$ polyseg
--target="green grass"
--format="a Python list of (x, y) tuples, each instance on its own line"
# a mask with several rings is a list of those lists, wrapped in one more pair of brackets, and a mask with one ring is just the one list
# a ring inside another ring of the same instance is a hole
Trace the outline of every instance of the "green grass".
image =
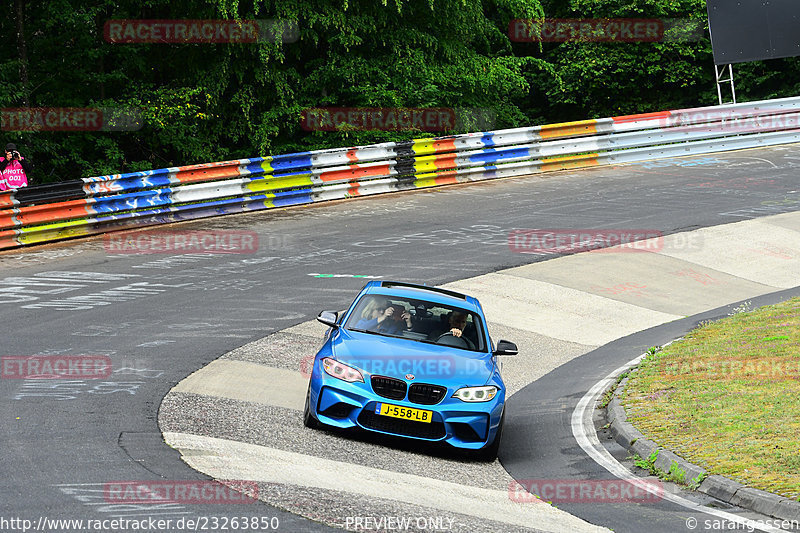
[(747, 485), (800, 500), (800, 297), (746, 313), (747, 305), (728, 318), (699, 327), (684, 338), (657, 352), (648, 355), (630, 376), (622, 399), (629, 421), (651, 440), (715, 474), (723, 475)]

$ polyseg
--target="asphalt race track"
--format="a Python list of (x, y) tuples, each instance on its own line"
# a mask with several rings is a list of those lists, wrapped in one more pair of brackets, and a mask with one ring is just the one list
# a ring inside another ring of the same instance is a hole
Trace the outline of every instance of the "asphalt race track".
[[(124, 480), (179, 480), (208, 479), (183, 463), (178, 452), (163, 443), (156, 417), (164, 395), (191, 373), (236, 348), (313, 318), (319, 310), (345, 308), (366, 276), (441, 284), (555, 258), (547, 254), (520, 254), (508, 249), (508, 232), (523, 228), (621, 228), (658, 230), (669, 234), (796, 211), (800, 205), (800, 147), (782, 147), (544, 175), (369, 198), (309, 207), (212, 219), (171, 228), (257, 232), (259, 248), (254, 254), (124, 254), (106, 250), (101, 237), (0, 254), (0, 312), (5, 328), (0, 356), (103, 355), (111, 358), (113, 374), (102, 380), (1, 379), (4, 460), (0, 469), (3, 518), (48, 519), (247, 517), (278, 517), (281, 531), (322, 531), (330, 527), (262, 503), (247, 505), (123, 505), (108, 502), (103, 490), (106, 483)], [(501, 461), (515, 478), (568, 476), (554, 462), (545, 475), (535, 442), (537, 415), (554, 436), (569, 425), (569, 415), (522, 409), (530, 402), (546, 401), (551, 388), (523, 389), (509, 401), (508, 440), (501, 449)], [(498, 480), (480, 478), (499, 466), (459, 463), (437, 454), (426, 455), (336, 437), (330, 445), (343, 448), (342, 461), (440, 479), (453, 470), (467, 486), (496, 485)], [(561, 507), (586, 521), (620, 531), (672, 531), (681, 511), (660, 503), (645, 514), (622, 505), (602, 508)], [(587, 353), (542, 380), (581, 386), (605, 376), (601, 368), (580, 366)], [(361, 499), (371, 516), (408, 514), (388, 500)], [(336, 503), (325, 490), (285, 495), (284, 501), (308, 499), (320, 508)], [(264, 433), (270, 429), (251, 426), (244, 412), (229, 431)], [(586, 456), (570, 464), (590, 477), (603, 474)], [(381, 454), (409, 459), (399, 465), (383, 463)], [(645, 339), (624, 344), (632, 359)], [(347, 449), (370, 450), (370, 458), (345, 453)], [(575, 341), (573, 357), (592, 343)], [(575, 456), (580, 450), (575, 442), (565, 454)], [(670, 336), (674, 330), (654, 332), (654, 336)], [(676, 331), (692, 324), (672, 324)], [(554, 368), (543, 368), (538, 378)]]

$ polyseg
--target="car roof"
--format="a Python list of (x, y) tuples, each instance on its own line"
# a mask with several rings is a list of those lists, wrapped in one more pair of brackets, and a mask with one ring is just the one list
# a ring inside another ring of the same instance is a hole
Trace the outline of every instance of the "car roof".
[(482, 313), (481, 306), (476, 298), (454, 291), (431, 286), (396, 281), (384, 280), (380, 281), (376, 280), (366, 284), (362, 291), (364, 293), (403, 297), (466, 308)]

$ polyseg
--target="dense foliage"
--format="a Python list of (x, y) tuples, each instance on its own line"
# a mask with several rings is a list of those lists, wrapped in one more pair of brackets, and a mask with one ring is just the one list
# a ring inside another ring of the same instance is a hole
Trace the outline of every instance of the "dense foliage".
[[(14, 141), (37, 165), (35, 176), (38, 182), (328, 147), (421, 137), (437, 133), (416, 131), (305, 131), (300, 127), (303, 110), (322, 107), (465, 108), (491, 109), (494, 129), (714, 103), (713, 65), (708, 37), (690, 43), (514, 43), (508, 33), (510, 20), (543, 17), (664, 17), (706, 20), (704, 0), (329, 0), (147, 0), (136, 2), (128, 0), (16, 0), (0, 22), (0, 38), (6, 52), (0, 60), (0, 108), (42, 107), (138, 108), (144, 125), (139, 131), (52, 132), (4, 131), (1, 144)], [(296, 23), (297, 37), (256, 43), (218, 44), (113, 43), (103, 34), (106, 22), (121, 19), (195, 19), (278, 20)], [(799, 87), (797, 76), (798, 59), (746, 64), (737, 69), (737, 89), (743, 99), (794, 95)], [(446, 133), (478, 129), (466, 123)]]

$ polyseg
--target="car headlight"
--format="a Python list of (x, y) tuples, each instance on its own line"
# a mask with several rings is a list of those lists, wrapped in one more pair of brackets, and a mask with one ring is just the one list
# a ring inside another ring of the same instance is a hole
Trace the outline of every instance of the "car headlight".
[(492, 400), (496, 395), (498, 391), (498, 388), (494, 386), (481, 386), (477, 387), (464, 387), (457, 390), (452, 396), (466, 402), (484, 402)]
[(364, 379), (361, 373), (356, 369), (333, 359), (325, 357), (322, 361), (325, 372), (331, 376), (348, 382), (364, 382)]

